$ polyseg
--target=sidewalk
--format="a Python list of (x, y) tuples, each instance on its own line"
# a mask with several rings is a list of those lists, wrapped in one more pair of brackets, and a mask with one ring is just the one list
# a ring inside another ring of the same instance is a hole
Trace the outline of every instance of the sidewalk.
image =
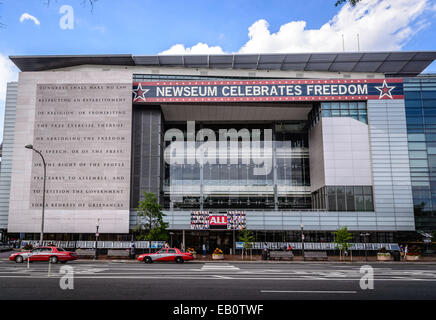
[[(406, 261), (402, 259), (401, 261), (378, 261), (376, 256), (368, 256), (366, 261), (365, 256), (358, 256), (350, 257), (346, 257), (345, 260), (340, 260), (339, 256), (328, 256), (328, 261), (316, 260), (309, 260), (303, 261), (302, 256), (294, 256), (293, 260), (262, 260), (261, 255), (245, 256), (243, 260), (241, 255), (233, 255), (225, 254), (223, 260), (213, 260), (211, 253), (205, 257), (198, 253), (196, 259), (187, 263), (272, 263), (270, 264), (279, 263), (283, 264), (302, 263), (359, 263), (384, 264), (388, 263), (401, 264), (436, 264), (436, 256), (429, 256), (421, 257), (421, 260), (417, 261)], [(78, 259), (79, 262), (94, 263), (105, 263), (109, 262), (128, 263), (140, 263), (135, 259), (118, 259), (108, 258), (104, 255), (100, 255), (98, 260), (88, 259)], [(9, 252), (4, 252), (0, 253), (0, 261), (7, 261), (12, 251)]]
[(355, 256), (351, 257), (349, 256), (342, 260), (341, 260), (339, 256), (333, 256), (329, 255), (327, 261), (319, 260), (309, 260), (303, 261), (302, 256), (294, 256), (293, 261), (287, 260), (262, 260), (261, 255), (246, 256), (242, 259), (241, 255), (224, 255), (224, 260), (213, 260), (212, 255), (208, 255), (204, 258), (201, 254), (197, 254), (195, 261), (196, 262), (204, 263), (209, 262), (220, 263), (218, 262), (249, 263), (297, 263), (295, 262), (304, 263), (310, 263), (314, 262), (323, 263), (327, 262), (348, 263), (363, 263), (367, 262), (374, 263), (436, 263), (436, 256), (427, 257), (421, 257), (421, 260), (417, 261), (406, 261), (402, 258), (400, 262), (394, 261), (378, 261), (376, 256), (368, 256), (367, 259), (363, 256)]

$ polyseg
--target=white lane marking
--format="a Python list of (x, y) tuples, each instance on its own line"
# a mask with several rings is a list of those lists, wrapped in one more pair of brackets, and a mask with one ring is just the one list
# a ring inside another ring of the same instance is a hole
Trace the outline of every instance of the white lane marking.
[(213, 275), (213, 277), (225, 279), (231, 279), (233, 278), (229, 277), (218, 275)]
[(358, 292), (356, 291), (296, 291), (298, 290), (288, 291), (270, 290), (261, 290), (262, 293), (315, 293), (320, 294), (318, 293), (325, 294), (354, 294)]
[[(273, 280), (286, 281), (358, 281), (361, 279), (346, 279), (340, 278), (336, 279), (330, 278), (260, 278), (254, 277), (250, 278), (228, 277), (215, 277), (207, 276), (200, 277), (196, 276), (190, 277), (164, 276), (113, 276), (99, 275), (87, 276), (79, 275), (75, 278), (80, 279), (143, 279), (176, 280), (233, 280), (231, 281), (240, 280), (264, 280), (269, 281)], [(392, 281), (405, 282), (409, 281), (430, 282), (436, 282), (436, 279), (376, 279), (376, 281)], [(0, 278), (16, 278), (31, 279), (45, 278), (48, 276), (34, 276), (30, 275), (14, 276), (4, 276), (0, 275)], [(54, 273), (51, 278), (60, 278), (60, 275)]]
[(226, 264), (204, 264), (202, 268), (201, 267), (201, 271), (208, 271), (212, 270), (227, 271), (238, 271), (241, 269), (232, 265)]

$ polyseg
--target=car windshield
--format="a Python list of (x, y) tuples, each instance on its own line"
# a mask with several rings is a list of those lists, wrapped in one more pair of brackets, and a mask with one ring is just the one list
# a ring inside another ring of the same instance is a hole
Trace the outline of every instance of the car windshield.
[(66, 251), (64, 249), (60, 248), (56, 248), (58, 252), (59, 251)]
[(166, 249), (162, 249), (160, 250), (156, 253), (163, 254), (161, 253), (166, 253), (167, 250)]

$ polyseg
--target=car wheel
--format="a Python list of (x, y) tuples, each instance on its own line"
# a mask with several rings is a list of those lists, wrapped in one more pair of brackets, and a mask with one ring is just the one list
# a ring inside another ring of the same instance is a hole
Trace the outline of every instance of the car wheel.
[(56, 256), (52, 256), (51, 258), (50, 256), (49, 262), (54, 264), (58, 262), (58, 258)]
[(176, 263), (180, 263), (179, 264), (184, 262), (184, 259), (181, 257), (176, 257), (175, 260)]
[(15, 262), (18, 263), (23, 263), (24, 262), (24, 258), (20, 255), (19, 255), (15, 257)]
[(152, 259), (151, 258), (147, 256), (147, 258), (146, 256), (143, 260), (143, 262), (148, 264), (151, 263), (152, 263)]

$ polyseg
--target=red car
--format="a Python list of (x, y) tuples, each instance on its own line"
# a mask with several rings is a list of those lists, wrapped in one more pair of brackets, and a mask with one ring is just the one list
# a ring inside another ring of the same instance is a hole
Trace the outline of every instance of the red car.
[(176, 248), (163, 248), (158, 251), (154, 253), (140, 255), (137, 259), (145, 263), (151, 263), (157, 261), (173, 261), (177, 263), (182, 263), (188, 260), (193, 260), (194, 258), (192, 253), (183, 252)]
[(68, 261), (77, 260), (77, 254), (74, 252), (65, 251), (64, 249), (56, 247), (41, 247), (30, 250), (32, 251), (19, 252), (12, 254), (9, 258), (10, 261), (14, 261), (17, 263), (22, 263), (28, 260), (31, 262), (36, 261), (49, 261), (52, 263), (56, 263), (58, 262), (65, 263)]

